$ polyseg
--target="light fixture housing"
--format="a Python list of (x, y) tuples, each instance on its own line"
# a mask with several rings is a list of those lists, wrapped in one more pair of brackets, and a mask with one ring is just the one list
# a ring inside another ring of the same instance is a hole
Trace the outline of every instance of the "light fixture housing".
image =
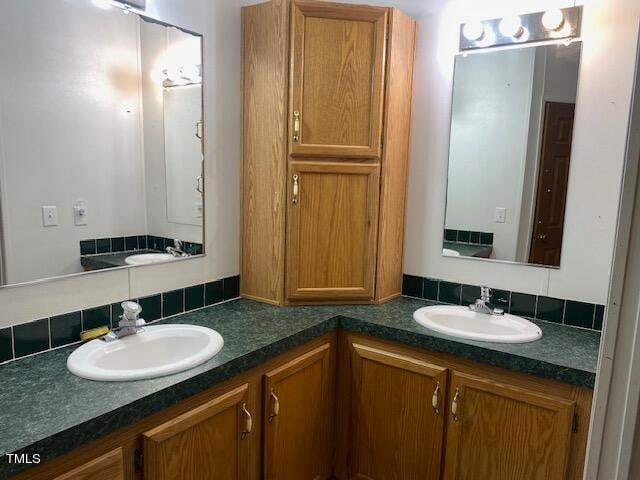
[(556, 31), (560, 30), (563, 26), (565, 22), (563, 11), (559, 9), (552, 9), (544, 12), (541, 19), (542, 24), (545, 29), (552, 31)]
[(482, 20), (483, 36), (478, 39), (473, 38), (477, 33), (477, 27), (468, 26), (471, 22), (460, 25), (460, 51), (530, 43), (554, 40), (563, 40), (570, 41), (580, 36), (582, 13), (582, 6), (575, 6), (554, 11), (552, 10), (506, 17)]

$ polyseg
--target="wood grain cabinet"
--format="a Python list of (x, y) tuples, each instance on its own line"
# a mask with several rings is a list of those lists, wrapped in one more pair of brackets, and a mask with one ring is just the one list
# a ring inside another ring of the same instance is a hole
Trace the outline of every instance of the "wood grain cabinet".
[(447, 428), (445, 480), (483, 480), (489, 478), (496, 480), (526, 479), (531, 480), (561, 480), (567, 478), (569, 458), (573, 434), (572, 429), (576, 404), (574, 400), (528, 390), (514, 385), (504, 384), (475, 376), (454, 372), (451, 379), (450, 396), (450, 412)]
[(447, 369), (413, 357), (366, 345), (356, 343), (352, 344), (351, 421), (349, 444), (349, 479), (387, 480), (438, 480), (440, 473), (444, 426), (447, 377)]
[(370, 261), (376, 252), (379, 190), (379, 164), (344, 164), (329, 162), (292, 162), (290, 169), (292, 181), (289, 191), (293, 201), (289, 203), (287, 237), (288, 245), (287, 268), (287, 291), (289, 300), (324, 300), (328, 299), (369, 300), (374, 297), (375, 273), (375, 263)]
[(386, 39), (389, 9), (354, 5), (348, 6), (312, 1), (299, 1), (292, 4), (291, 35), (292, 49), (291, 58), (290, 117), (289, 127), (290, 151), (293, 156), (364, 157), (376, 158), (381, 156), (381, 142), (385, 67)]
[(143, 433), (144, 477), (155, 480), (197, 480), (206, 479), (245, 480), (249, 478), (248, 445), (247, 437), (251, 434), (253, 427), (253, 420), (247, 408), (249, 384), (244, 384), (154, 428)]
[(358, 335), (345, 334), (341, 339), (338, 377), (336, 454), (334, 468), (335, 478), (343, 480), (580, 480), (582, 476), (592, 391), (477, 364), (446, 355), (434, 354)]
[(263, 421), (264, 441), (263, 450), (264, 480), (323, 480), (331, 477), (332, 470), (334, 374), (334, 362), (330, 344), (326, 343), (270, 371), (265, 374), (263, 398), (264, 412)]
[(123, 452), (122, 448), (117, 448), (94, 459), (88, 461), (70, 470), (55, 477), (54, 480), (125, 480), (125, 474)]
[(241, 294), (245, 297), (274, 304), (293, 303), (374, 303), (390, 299), (401, 294), (403, 241), (416, 22), (396, 9), (315, 1), (274, 0), (243, 8), (243, 124)]

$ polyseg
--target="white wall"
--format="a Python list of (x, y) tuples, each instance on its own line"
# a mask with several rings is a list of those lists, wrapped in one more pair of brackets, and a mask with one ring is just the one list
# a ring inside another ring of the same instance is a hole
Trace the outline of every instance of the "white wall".
[[(206, 256), (175, 263), (99, 272), (17, 287), (0, 288), (0, 326), (15, 324), (46, 316), (158, 292), (237, 274), (239, 270), (239, 177), (240, 153), (240, 2), (233, 0), (217, 0), (213, 2), (206, 0), (147, 0), (147, 15), (204, 34), (204, 61), (206, 81), (204, 90), (205, 112), (205, 180), (208, 193), (205, 200)], [(69, 0), (76, 6), (81, 0)], [(69, 22), (60, 17), (59, 22)], [(4, 26), (4, 16), (0, 23)]]
[[(81, 272), (79, 241), (85, 239), (139, 234), (145, 231), (145, 210), (140, 140), (138, 52), (130, 47), (137, 45), (138, 28), (136, 17), (96, 9), (90, 3), (38, 0), (8, 0), (3, 2), (0, 30), (0, 138), (0, 171), (5, 241), (6, 279), (7, 283), (19, 283), (41, 278)], [(60, 225), (53, 227), (43, 227), (41, 206), (57, 206)], [(81, 199), (88, 210), (88, 225), (74, 226), (73, 206)]]
[(459, 24), (474, 15), (491, 18), (511, 12), (539, 11), (548, 5), (571, 6), (573, 1), (486, 1), (461, 0), (448, 2), (442, 11), (420, 11), (420, 2), (405, 2), (420, 19), (415, 90), (404, 270), (408, 273), (545, 295), (603, 303), (606, 298), (615, 231), (633, 74), (634, 50), (640, 4), (637, 0), (590, 0), (585, 2), (583, 24), (583, 53), (575, 122), (575, 130), (566, 214), (567, 218), (560, 270), (441, 256), (447, 169), (447, 143), (451, 105), (453, 62), (458, 42)]
[[(521, 207), (522, 189), (526, 156), (535, 62), (535, 48), (525, 48), (457, 57), (453, 99), (446, 213), (446, 228), (451, 229), (494, 233), (494, 246), (491, 258), (515, 261)], [(497, 207), (506, 208), (506, 219), (504, 223), (496, 223), (494, 218)]]

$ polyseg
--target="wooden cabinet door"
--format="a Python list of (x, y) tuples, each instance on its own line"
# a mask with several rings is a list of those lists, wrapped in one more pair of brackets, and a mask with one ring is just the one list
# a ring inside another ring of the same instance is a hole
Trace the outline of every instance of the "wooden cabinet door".
[(243, 480), (248, 478), (249, 463), (248, 458), (248, 437), (252, 429), (252, 420), (247, 408), (248, 383), (216, 397), (208, 402), (169, 421), (143, 434), (144, 478), (156, 480), (195, 480), (210, 479)]
[(124, 470), (123, 453), (122, 448), (118, 448), (103, 455), (85, 463), (61, 475), (56, 476), (54, 480), (124, 480), (125, 476)]
[(448, 480), (515, 480), (561, 480), (566, 478), (569, 454), (571, 450), (572, 428), (575, 403), (570, 400), (539, 393), (456, 372), (452, 377), (450, 389), (450, 408), (447, 427), (446, 458), (444, 478)]
[(330, 478), (332, 469), (333, 420), (333, 385), (331, 344), (322, 345), (282, 366), (265, 374), (264, 391), (264, 439), (263, 456), (265, 480), (318, 480)]
[(353, 343), (351, 356), (352, 368), (351, 417), (348, 460), (349, 478), (355, 480), (436, 480), (440, 477), (447, 380), (446, 369), (409, 356), (365, 345)]
[(290, 107), (290, 151), (292, 155), (314, 155), (340, 157), (379, 157), (381, 152), (381, 142), (387, 22), (388, 10), (384, 8), (354, 5), (345, 5), (313, 1), (299, 1), (292, 4), (292, 57)]
[(379, 190), (379, 164), (350, 164), (334, 162), (290, 162), (289, 203), (287, 223), (287, 286), (288, 300), (298, 301), (331, 300), (352, 300), (369, 301), (373, 299), (375, 276)]

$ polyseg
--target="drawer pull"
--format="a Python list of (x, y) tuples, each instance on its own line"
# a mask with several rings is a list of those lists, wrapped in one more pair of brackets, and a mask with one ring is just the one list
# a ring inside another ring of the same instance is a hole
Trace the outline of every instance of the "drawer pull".
[(271, 389), (272, 411), (268, 419), (269, 422), (272, 422), (274, 418), (278, 416), (279, 414), (280, 407), (279, 400), (276, 394), (275, 393), (274, 389)]
[(250, 434), (252, 430), (252, 417), (250, 413), (247, 409), (246, 407), (246, 403), (242, 403), (242, 412), (245, 416), (245, 427), (242, 433), (241, 437), (242, 439), (246, 438), (246, 436)]
[(439, 404), (440, 404), (439, 396), (441, 387), (439, 382), (437, 382), (433, 393), (432, 400), (432, 407), (435, 414), (438, 415), (440, 412)]
[(299, 176), (296, 174), (293, 175), (292, 202), (293, 204), (297, 204), (298, 202), (299, 188)]
[(460, 418), (458, 415), (459, 400), (460, 394), (460, 389), (456, 388), (455, 394), (452, 402), (451, 409), (452, 417), (455, 422), (458, 422)]
[(300, 112), (298, 111), (294, 111), (293, 115), (294, 115), (293, 136), (293, 141), (297, 143), (300, 139)]

